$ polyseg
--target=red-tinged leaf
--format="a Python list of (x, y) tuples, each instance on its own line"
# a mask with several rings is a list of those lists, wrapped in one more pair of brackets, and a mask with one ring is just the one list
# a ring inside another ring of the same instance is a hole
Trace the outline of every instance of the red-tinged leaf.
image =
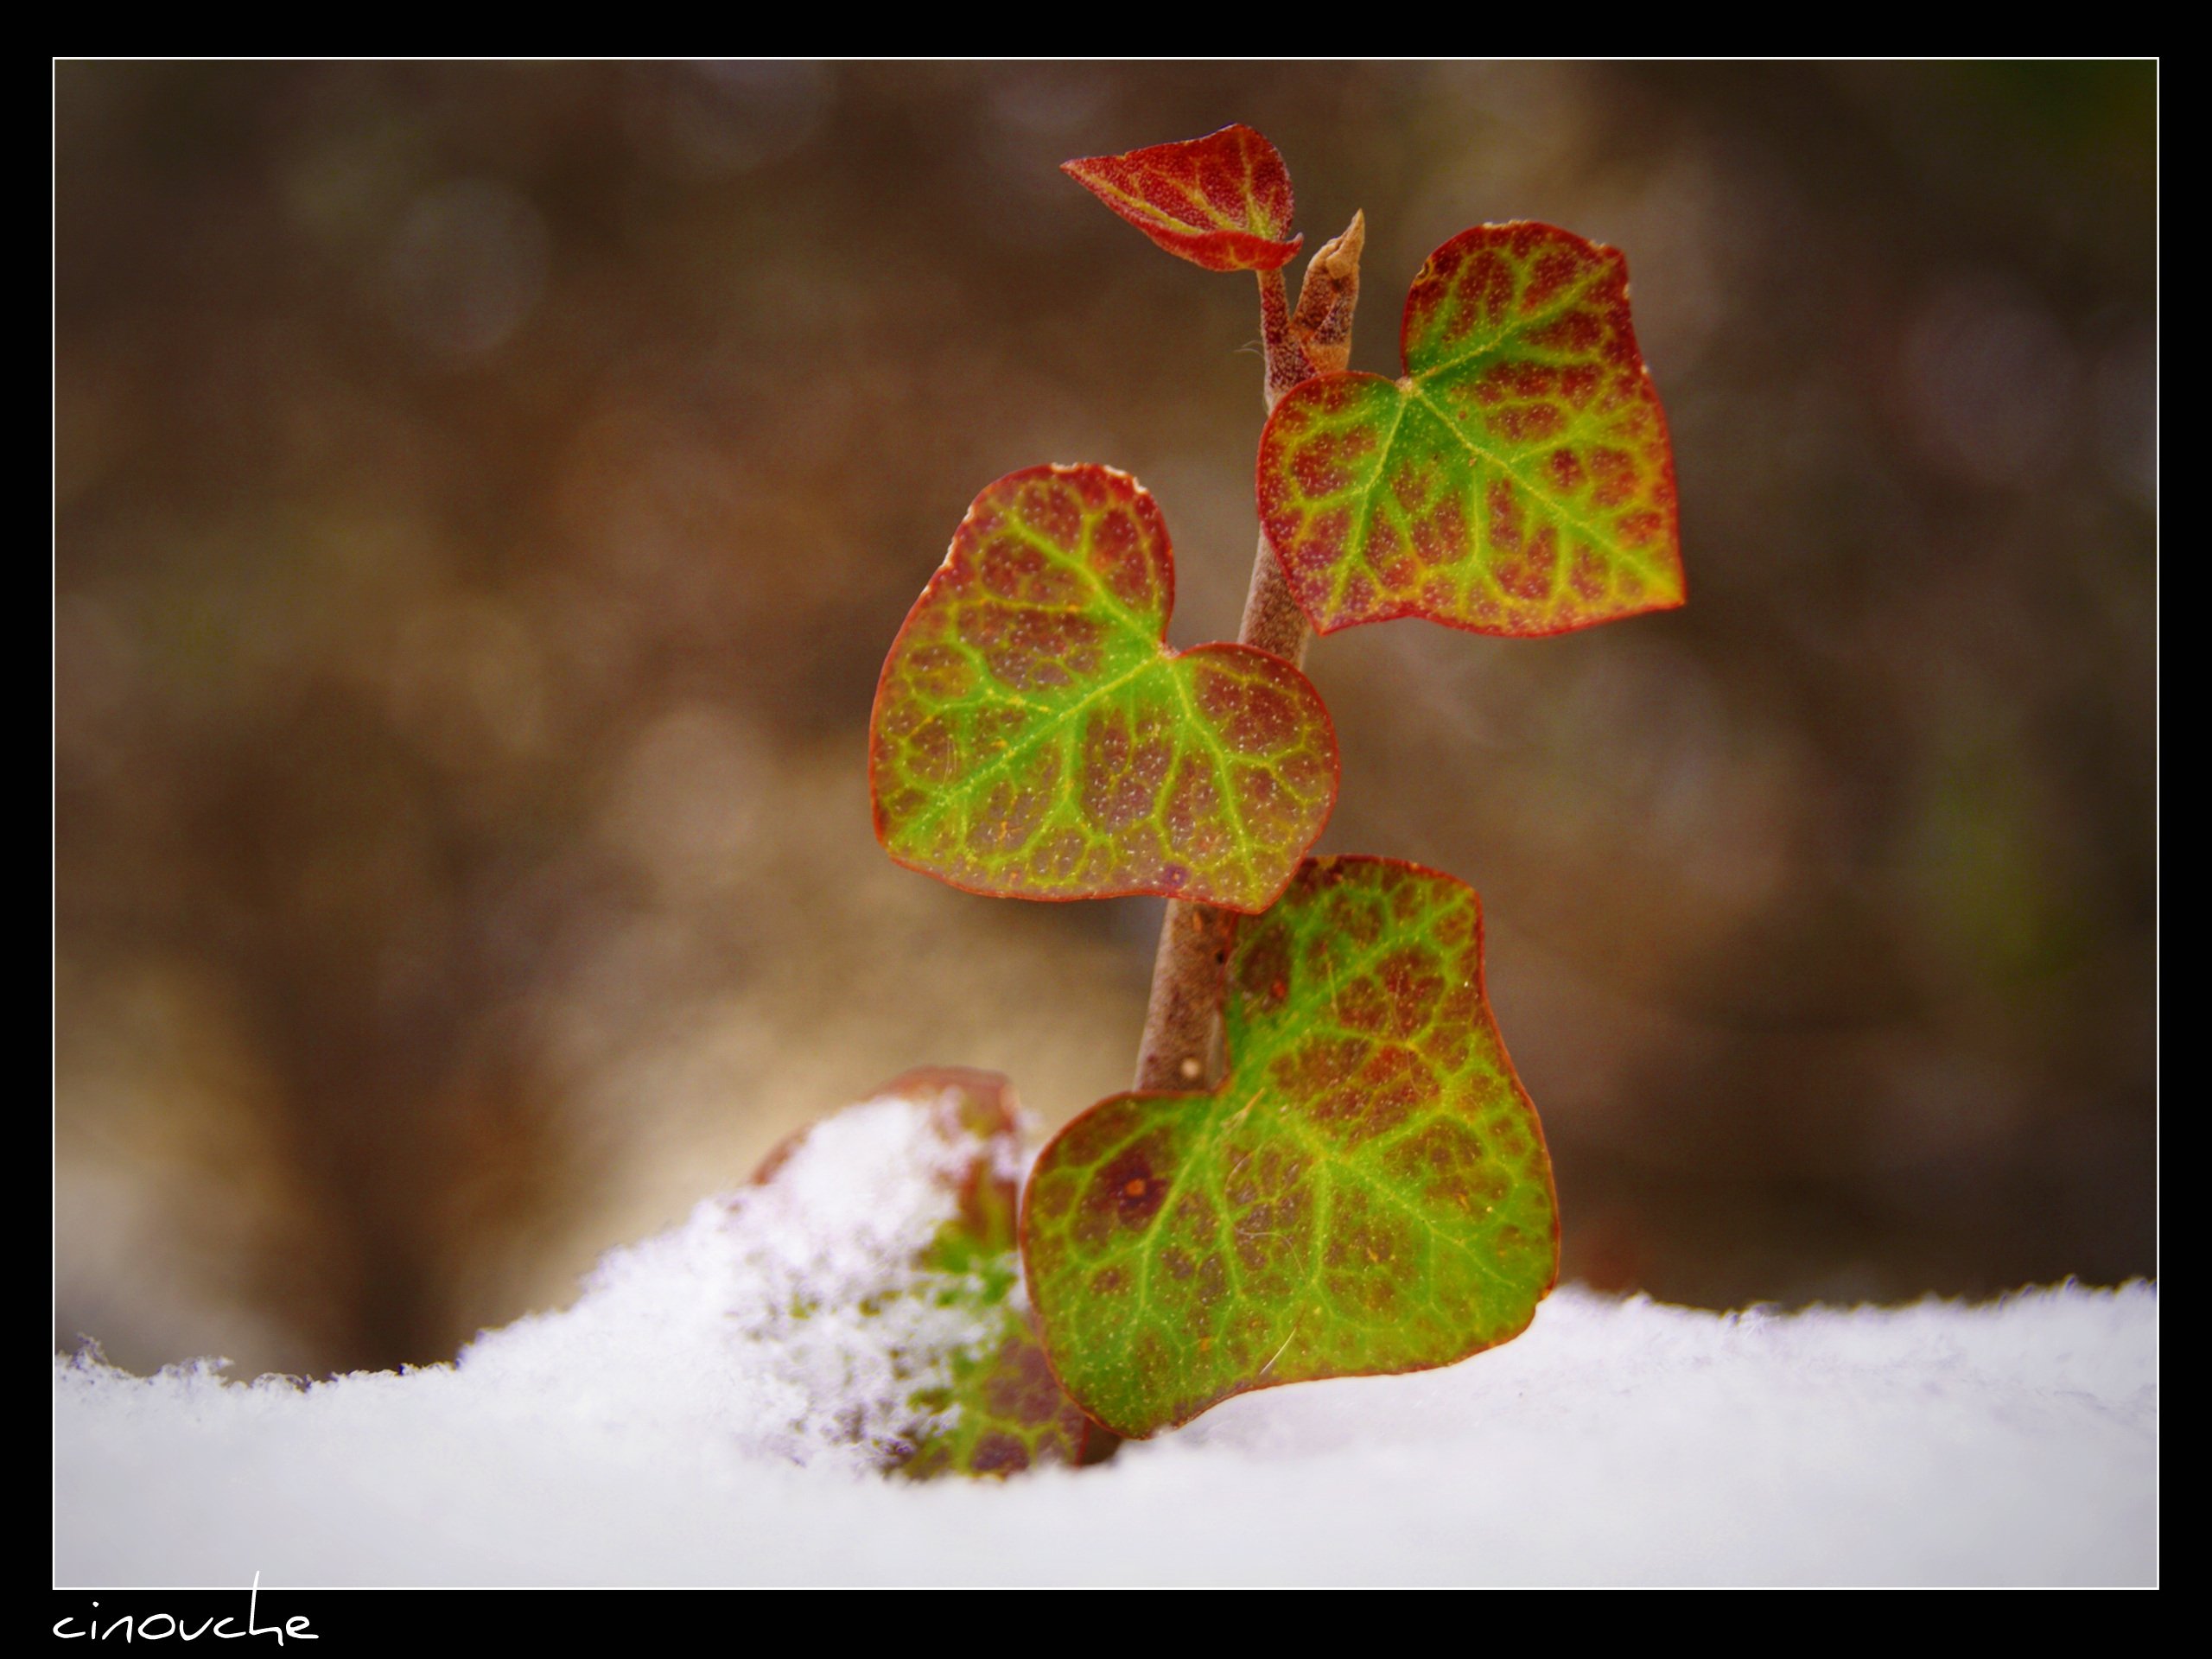
[(1291, 232), (1294, 207), (1290, 177), (1280, 155), (1264, 136), (1236, 124), (1199, 139), (1154, 146), (1116, 156), (1085, 158), (1063, 162), (1063, 169), (1162, 248), (1212, 271), (1277, 270), (1295, 256), (1303, 237)]
[(998, 1478), (1042, 1465), (1084, 1466), (1103, 1460), (1118, 1443), (1118, 1438), (1085, 1415), (1066, 1396), (1051, 1369), (1027, 1307), (1007, 1312), (1001, 1323), (1005, 1334), (996, 1350), (955, 1351), (948, 1357), (952, 1376), (942, 1385), (916, 1390), (909, 1402), (938, 1425), (918, 1431), (911, 1455), (891, 1471), (908, 1479), (929, 1479), (948, 1475)]
[(1045, 900), (1160, 893), (1254, 912), (1272, 903), (1324, 826), (1335, 797), (1338, 764), (1333, 728), (1318, 694), (1298, 668), (1254, 648), (1221, 643), (1172, 653), (1162, 645), (1174, 588), (1168, 534), (1152, 497), (1127, 475), (1100, 466), (1033, 467), (998, 480), (979, 494), (893, 645), (882, 672), (871, 721), (871, 780), (876, 833), (893, 859), (971, 892)]
[(1483, 633), (1525, 636), (1554, 633), (1681, 604), (1684, 598), (1673, 462), (1665, 416), (1634, 338), (1623, 256), (1547, 225), (1520, 223), (1465, 231), (1434, 251), (1412, 287), (1401, 333), (1406, 376), (1395, 382), (1359, 372), (1308, 379), (1277, 404), (1262, 436), (1256, 476), (1261, 517), (1298, 603), (1319, 632), (1402, 617), (1421, 617)]
[(1262, 918), (1241, 920), (1228, 969), (1225, 1078), (1208, 1093), (1133, 1093), (1109, 1097), (1071, 1122), (1041, 1153), (1024, 1203), (1024, 1255), (1052, 1368), (1074, 1401), (1117, 1433), (1135, 1439), (1184, 1422), (1233, 1395), (1290, 1382), (1427, 1369), (1452, 1363), (1520, 1333), (1555, 1280), (1559, 1232), (1550, 1166), (1536, 1116), (1508, 1059), (1484, 995), (1479, 900), (1453, 878), (1390, 860), (1308, 860), (1281, 900)]
[[(1073, 1406), (1051, 1376), (1022, 1288), (1015, 1223), (1024, 1156), (1020, 1116), (1010, 1084), (1001, 1075), (959, 1068), (931, 1067), (904, 1073), (852, 1113), (904, 1106), (918, 1121), (899, 1126), (917, 1176), (942, 1194), (934, 1232), (911, 1256), (881, 1261), (857, 1279), (842, 1280), (839, 1307), (804, 1305), (793, 1311), (804, 1325), (817, 1327), (853, 1318), (862, 1330), (880, 1326), (886, 1351), (859, 1354), (840, 1370), (846, 1376), (878, 1376), (886, 1397), (840, 1401), (838, 1414), (880, 1469), (916, 1479), (944, 1475), (1003, 1476), (1039, 1465), (1096, 1462), (1114, 1440)], [(823, 1126), (818, 1123), (778, 1147), (755, 1173), (754, 1185), (773, 1186)]]

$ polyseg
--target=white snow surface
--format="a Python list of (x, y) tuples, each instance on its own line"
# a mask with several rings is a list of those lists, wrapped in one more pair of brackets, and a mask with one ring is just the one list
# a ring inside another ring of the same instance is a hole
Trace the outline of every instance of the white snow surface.
[(299, 1384), (230, 1380), (209, 1360), (137, 1378), (83, 1356), (55, 1357), (54, 1579), (75, 1586), (515, 1585), (877, 1585), (2152, 1584), (2158, 1580), (2158, 1303), (2155, 1286), (2028, 1291), (1993, 1304), (1715, 1314), (1561, 1288), (1516, 1342), (1438, 1372), (1300, 1385), (1244, 1396), (1093, 1470), (1039, 1470), (1006, 1482), (906, 1484), (865, 1472), (874, 1404), (902, 1376), (891, 1351), (961, 1335), (928, 1328), (928, 1297), (893, 1299), (906, 1312), (861, 1319), (851, 1309), (951, 1212), (921, 1103), (880, 1100), (825, 1121), (767, 1185), (709, 1200), (674, 1231), (607, 1256), (574, 1307), (484, 1334), (452, 1364)]

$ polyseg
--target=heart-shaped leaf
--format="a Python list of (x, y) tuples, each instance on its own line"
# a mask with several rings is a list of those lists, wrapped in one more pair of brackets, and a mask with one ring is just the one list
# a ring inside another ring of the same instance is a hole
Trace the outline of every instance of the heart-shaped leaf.
[(1276, 270), (1295, 256), (1303, 237), (1291, 232), (1294, 208), (1290, 178), (1280, 155), (1266, 138), (1249, 127), (1236, 124), (1199, 139), (1148, 147), (1121, 155), (1077, 159), (1063, 163), (1063, 169), (1163, 249), (1214, 271)]
[(1095, 1462), (1113, 1439), (1075, 1408), (1051, 1376), (1024, 1293), (1014, 1227), (1024, 1157), (1020, 1120), (1010, 1084), (997, 1073), (934, 1066), (902, 1074), (861, 1105), (801, 1132), (771, 1154), (753, 1179), (759, 1188), (797, 1181), (806, 1191), (792, 1194), (817, 1227), (838, 1199), (819, 1190), (853, 1173), (833, 1163), (808, 1168), (804, 1154), (833, 1123), (874, 1157), (903, 1160), (912, 1217), (869, 1217), (878, 1230), (921, 1220), (925, 1241), (895, 1253), (856, 1236), (824, 1245), (836, 1269), (798, 1274), (772, 1315), (785, 1328), (758, 1334), (791, 1347), (795, 1383), (836, 1377), (836, 1399), (808, 1401), (809, 1412), (830, 1414), (879, 1469), (918, 1479), (942, 1475), (1003, 1476), (1036, 1465)]
[(1263, 434), (1257, 471), (1260, 515), (1298, 603), (1319, 632), (1411, 615), (1485, 633), (1529, 636), (1560, 632), (1683, 602), (1675, 479), (1665, 416), (1635, 341), (1622, 255), (1547, 225), (1520, 223), (1467, 230), (1435, 251), (1412, 286), (1402, 323), (1403, 379), (1344, 372), (1307, 380), (1279, 403)]
[(1015, 473), (985, 488), (971, 506), (944, 563), (908, 616), (884, 666), (871, 722), (871, 779), (876, 833), (893, 859), (971, 892), (1048, 900), (1160, 893), (1253, 912), (1272, 903), (1324, 826), (1335, 797), (1338, 762), (1333, 728), (1318, 693), (1298, 668), (1254, 648), (1221, 643), (1171, 653), (1161, 642), (1173, 603), (1173, 565), (1166, 530), (1152, 497), (1129, 476), (1101, 466), (1046, 467)]
[(1077, 1404), (1119, 1434), (1135, 1438), (1187, 1421), (1231, 1395), (1291, 1382), (1443, 1366), (1518, 1334), (1556, 1278), (1558, 1227), (1550, 1167), (1537, 1118), (1503, 1047), (1483, 991), (1480, 907), (1474, 892), (1450, 877), (1391, 860), (1307, 860), (1282, 899), (1262, 917), (1241, 921), (1228, 969), (1227, 1076), (1211, 1092), (1116, 1095), (1075, 1119), (1041, 1154), (1025, 1200), (1023, 1251), (1052, 1368)]

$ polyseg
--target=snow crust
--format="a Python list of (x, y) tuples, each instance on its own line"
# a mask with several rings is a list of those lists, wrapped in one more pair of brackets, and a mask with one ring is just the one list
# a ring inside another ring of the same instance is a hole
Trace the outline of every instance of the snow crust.
[[(993, 1151), (945, 1125), (958, 1112), (959, 1092), (950, 1089), (916, 1097), (883, 1096), (824, 1118), (787, 1149), (769, 1181), (701, 1205), (683, 1228), (604, 1260), (570, 1313), (526, 1319), (466, 1350), (463, 1368), (523, 1395), (557, 1395), (576, 1353), (580, 1323), (594, 1352), (652, 1354), (686, 1342), (667, 1362), (690, 1369), (701, 1421), (736, 1448), (828, 1471), (868, 1472), (917, 1425), (908, 1402), (917, 1389), (951, 1381), (944, 1357), (998, 1340), (997, 1326), (976, 1322), (973, 1300), (938, 1296), (954, 1280), (917, 1263), (957, 1206), (957, 1187), (971, 1160)], [(631, 1397), (609, 1395), (612, 1424), (638, 1408)]]
[(54, 1577), (59, 1585), (241, 1586), (517, 1585), (2154, 1583), (2158, 1574), (2158, 1298), (2155, 1286), (2024, 1292), (1997, 1303), (1719, 1315), (1562, 1288), (1517, 1342), (1441, 1372), (1309, 1384), (1246, 1396), (1093, 1471), (1040, 1470), (1005, 1483), (899, 1483), (866, 1473), (873, 1403), (912, 1385), (903, 1354), (962, 1339), (924, 1295), (857, 1310), (952, 1211), (924, 1103), (886, 1099), (826, 1120), (766, 1185), (707, 1201), (678, 1229), (605, 1258), (575, 1306), (482, 1335), (453, 1364), (300, 1384), (226, 1379), (221, 1361), (194, 1361), (142, 1379), (79, 1355), (54, 1360)]

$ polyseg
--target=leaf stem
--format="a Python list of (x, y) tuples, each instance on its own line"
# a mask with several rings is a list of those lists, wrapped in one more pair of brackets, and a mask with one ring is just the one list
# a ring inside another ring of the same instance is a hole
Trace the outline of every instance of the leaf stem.
[[(1193, 1090), (1205, 1086), (1217, 1070), (1220, 1018), (1225, 997), (1225, 967), (1234, 929), (1234, 912), (1188, 901), (1170, 900), (1163, 920), (1134, 1086), (1145, 1090)], [(1265, 368), (1263, 395), (1268, 410), (1294, 385), (1316, 374), (1343, 371), (1348, 362), (1364, 231), (1363, 215), (1357, 213), (1344, 232), (1319, 249), (1308, 265), (1295, 312), (1290, 308), (1282, 270), (1258, 271)], [(1260, 537), (1238, 641), (1299, 665), (1312, 637), (1263, 530)]]

